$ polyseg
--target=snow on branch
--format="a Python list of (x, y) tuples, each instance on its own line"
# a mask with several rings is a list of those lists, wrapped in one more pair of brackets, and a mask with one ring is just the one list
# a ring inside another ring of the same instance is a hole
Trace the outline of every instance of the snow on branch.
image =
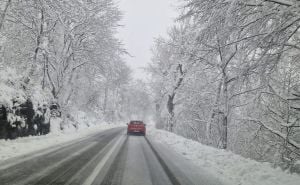
[(287, 136), (283, 133), (272, 128), (266, 125), (266, 124), (259, 120), (251, 118), (247, 118), (242, 120), (249, 121), (256, 123), (257, 123), (261, 126), (266, 129), (270, 132), (274, 134), (283, 139), (292, 146), (298, 149), (300, 149), (300, 143), (298, 143), (295, 141), (291, 139), (287, 138)]
[(270, 2), (281, 5), (288, 6), (292, 6), (295, 4), (293, 2), (285, 0), (265, 0), (263, 1)]

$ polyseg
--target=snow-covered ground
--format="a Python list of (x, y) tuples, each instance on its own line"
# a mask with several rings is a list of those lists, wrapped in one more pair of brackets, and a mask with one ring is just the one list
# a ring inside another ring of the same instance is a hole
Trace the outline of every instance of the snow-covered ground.
[[(73, 128), (65, 129), (65, 133), (57, 130), (53, 130), (50, 134), (41, 136), (34, 136), (28, 137), (18, 138), (14, 140), (0, 140), (0, 162), (10, 158), (25, 155), (38, 150), (46, 149), (68, 142), (72, 141), (89, 136), (95, 134), (100, 131), (111, 128), (118, 127), (121, 125), (117, 124), (113, 124), (100, 123), (96, 124), (90, 124), (89, 127), (80, 127), (77, 130)], [(56, 125), (54, 124), (52, 127)]]
[(300, 185), (300, 176), (296, 174), (290, 174), (281, 170), (280, 168), (272, 168), (271, 164), (267, 163), (262, 163), (249, 159), (243, 157), (228, 151), (222, 150), (207, 146), (195, 141), (184, 138), (175, 134), (169, 132), (148, 127), (147, 135), (159, 142), (168, 146), (175, 151), (183, 156), (187, 159), (190, 160), (196, 165), (212, 174), (215, 174), (216, 177), (225, 182), (229, 185)]

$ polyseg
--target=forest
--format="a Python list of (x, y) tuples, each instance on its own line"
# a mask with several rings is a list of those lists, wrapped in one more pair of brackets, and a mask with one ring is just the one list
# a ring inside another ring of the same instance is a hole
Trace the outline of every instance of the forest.
[(150, 85), (154, 95), (155, 111), (155, 119), (158, 127), (215, 147), (232, 151), (243, 156), (260, 161), (267, 161), (286, 169), (292, 168), (300, 158), (300, 17), (300, 3), (296, 0), (192, 0), (181, 0), (179, 7), (180, 15), (170, 29), (167, 37), (161, 37), (157, 38), (152, 50), (153, 55), (152, 62), (147, 69), (151, 76)]
[(144, 110), (149, 108), (141, 104), (145, 109), (134, 110), (126, 108), (136, 103), (136, 96), (145, 99), (145, 94), (131, 79), (131, 71), (123, 59), (127, 53), (121, 42), (116, 36), (118, 23), (122, 15), (114, 0), (87, 1), (49, 0), (6, 0), (0, 2), (1, 11), (0, 22), (0, 131), (0, 138), (8, 138), (12, 139), (21, 136), (45, 134), (49, 132), (50, 117), (60, 119), (60, 126), (62, 130), (67, 126), (72, 125), (77, 128), (81, 123), (77, 123), (74, 117), (80, 112), (107, 122), (115, 122), (126, 119), (132, 110), (137, 114), (145, 114)]
[(156, 38), (153, 44), (151, 62), (145, 69), (150, 77), (148, 81), (132, 79), (132, 71), (125, 61), (125, 56), (129, 55), (121, 40), (116, 36), (122, 14), (117, 3), (113, 0), (1, 0), (0, 9), (0, 139), (13, 139), (19, 137), (33, 135), (41, 135), (49, 133), (53, 120), (58, 120), (61, 131), (70, 126), (77, 128), (83, 123), (76, 121), (76, 115), (84, 114), (93, 118), (110, 123), (122, 122), (137, 117), (148, 121), (153, 120), (157, 128), (169, 131), (210, 146), (231, 151), (242, 156), (264, 162), (269, 162), (284, 169), (292, 169), (299, 164), (300, 154), (300, 0), (179, 0), (177, 10), (180, 14), (168, 32), (168, 36)]

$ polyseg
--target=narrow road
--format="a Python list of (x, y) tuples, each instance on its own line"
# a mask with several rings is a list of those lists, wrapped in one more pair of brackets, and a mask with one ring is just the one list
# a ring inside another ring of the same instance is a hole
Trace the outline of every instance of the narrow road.
[(140, 136), (129, 136), (125, 142), (122, 148), (113, 164), (101, 185), (116, 185), (120, 184), (125, 185), (150, 185), (154, 184), (161, 185), (172, 185), (172, 184), (164, 170), (161, 166), (144, 137)]
[(221, 184), (215, 180), (208, 179), (205, 175), (200, 180), (192, 176), (193, 173), (188, 172), (193, 169), (185, 163), (183, 165), (181, 159), (176, 157), (163, 147), (153, 144), (146, 138), (142, 136), (126, 136), (124, 128), (116, 128), (101, 132), (78, 142), (71, 143), (63, 147), (47, 151), (24, 160), (18, 159), (20, 162), (10, 164), (0, 167), (0, 184), (3, 185), (194, 185), (216, 185)]

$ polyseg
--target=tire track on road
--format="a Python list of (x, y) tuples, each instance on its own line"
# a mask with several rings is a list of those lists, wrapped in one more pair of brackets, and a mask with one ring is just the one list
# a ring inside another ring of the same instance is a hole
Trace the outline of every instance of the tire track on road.
[(145, 137), (146, 142), (147, 142), (151, 149), (154, 154), (159, 162), (161, 166), (164, 170), (169, 179), (173, 185), (181, 185), (180, 181), (176, 178), (175, 174), (173, 173), (169, 167), (158, 153), (155, 149), (151, 143), (148, 139), (149, 138)]
[(128, 146), (128, 136), (126, 136), (125, 142), (124, 142), (117, 155), (104, 178), (100, 185), (121, 185), (122, 180), (125, 167), (126, 160), (127, 156)]
[(38, 181), (34, 180), (34, 181), (29, 183), (29, 184), (40, 185), (54, 185), (52, 184), (58, 185), (62, 185), (66, 183), (74, 175), (87, 163), (114, 138), (121, 132), (119, 131), (115, 133), (104, 137), (103, 136), (102, 140), (93, 147), (83, 152), (82, 154), (75, 157), (70, 160), (69, 160), (62, 164), (57, 168), (52, 169), (51, 172), (39, 179)]
[[(0, 171), (0, 185), (30, 184), (34, 184), (40, 179), (50, 174), (48, 173), (58, 173), (58, 176), (61, 176), (61, 174), (65, 174), (62, 176), (68, 176), (77, 170), (74, 170), (75, 166), (82, 165), (82, 163), (73, 160), (79, 157), (75, 155), (66, 160), (62, 160), (67, 157), (77, 152), (86, 147), (95, 144), (96, 142), (102, 142), (95, 147), (99, 150), (104, 139), (107, 138), (105, 142), (108, 143), (111, 135), (116, 136), (121, 132), (121, 129), (114, 129), (102, 132), (92, 136), (84, 140), (81, 140), (77, 143), (73, 143), (69, 146), (63, 148), (59, 148), (44, 155), (39, 156), (35, 158), (28, 160), (9, 167)], [(57, 164), (60, 160), (62, 163), (58, 165)], [(37, 185), (43, 185), (47, 182), (43, 183)], [(50, 170), (45, 170), (46, 167)], [(36, 179), (31, 178), (36, 176)], [(73, 161), (68, 162), (68, 160)], [(74, 167), (72, 163), (72, 162), (74, 163)]]

